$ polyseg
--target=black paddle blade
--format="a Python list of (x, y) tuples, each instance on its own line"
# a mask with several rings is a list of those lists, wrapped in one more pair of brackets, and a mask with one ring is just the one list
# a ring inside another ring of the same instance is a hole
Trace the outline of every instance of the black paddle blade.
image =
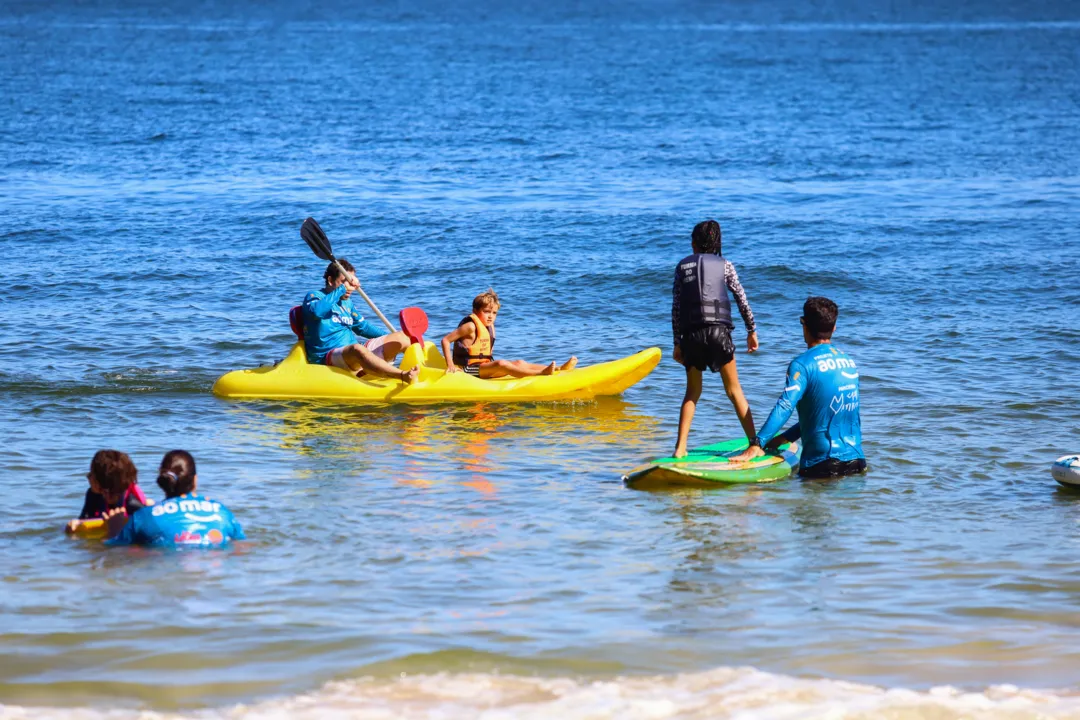
[(325, 233), (314, 218), (308, 217), (302, 225), (300, 232), (301, 236), (317, 257), (331, 262), (335, 259), (333, 254), (331, 245), (329, 240)]

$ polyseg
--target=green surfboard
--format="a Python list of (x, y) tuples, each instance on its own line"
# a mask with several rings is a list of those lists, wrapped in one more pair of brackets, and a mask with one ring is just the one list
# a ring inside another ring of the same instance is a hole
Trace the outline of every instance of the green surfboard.
[(730, 462), (729, 457), (745, 450), (749, 446), (745, 437), (692, 449), (685, 458), (659, 458), (632, 470), (622, 477), (627, 486), (636, 489), (654, 489), (668, 487), (707, 487), (726, 484), (771, 482), (788, 477), (799, 465), (799, 447), (793, 453), (791, 444), (784, 444), (776, 451), (747, 462)]

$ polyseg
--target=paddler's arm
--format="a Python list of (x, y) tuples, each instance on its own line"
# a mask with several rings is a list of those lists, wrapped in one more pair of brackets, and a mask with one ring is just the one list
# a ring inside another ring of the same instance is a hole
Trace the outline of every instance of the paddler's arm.
[(446, 373), (456, 373), (460, 369), (454, 364), (453, 359), (452, 344), (459, 340), (468, 340), (470, 344), (475, 340), (476, 331), (472, 323), (471, 322), (460, 325), (453, 331), (442, 338), (441, 345), (447, 368)]
[(321, 298), (314, 292), (311, 292), (306, 296), (303, 304), (306, 310), (310, 312), (315, 316), (321, 319), (325, 319), (331, 317), (334, 308), (350, 288), (342, 284), (329, 293), (324, 294)]
[(358, 323), (353, 325), (352, 329), (355, 334), (365, 338), (376, 338), (386, 334), (386, 330), (375, 325), (363, 318), (360, 318)]
[(730, 459), (737, 461), (752, 459), (764, 455), (764, 449), (774, 437), (778, 435), (781, 429), (789, 420), (798, 402), (805, 392), (807, 374), (802, 366), (796, 361), (792, 361), (789, 366), (786, 387), (757, 435), (758, 445), (749, 447), (746, 451)]

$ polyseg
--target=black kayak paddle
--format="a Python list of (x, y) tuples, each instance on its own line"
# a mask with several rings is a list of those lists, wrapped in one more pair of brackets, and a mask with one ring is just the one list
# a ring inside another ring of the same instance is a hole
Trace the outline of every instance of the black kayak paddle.
[(354, 274), (346, 271), (333, 254), (332, 247), (326, 234), (314, 218), (309, 217), (303, 222), (300, 232), (301, 236), (317, 257), (335, 264), (339, 271), (347, 277), (351, 277), (357, 286), (357, 291), (381, 320), (393, 332), (397, 331), (394, 327), (363, 290)]

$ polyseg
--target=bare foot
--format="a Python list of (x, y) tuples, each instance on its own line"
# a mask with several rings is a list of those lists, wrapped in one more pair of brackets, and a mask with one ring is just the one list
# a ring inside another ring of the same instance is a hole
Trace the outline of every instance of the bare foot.
[(677, 447), (674, 452), (672, 457), (676, 458), (680, 458), (687, 457), (688, 453), (685, 447)]
[(574, 369), (575, 366), (576, 368), (577, 360), (576, 356), (571, 356), (569, 360), (558, 368), (561, 371), (568, 371)]
[(541, 373), (541, 375), (551, 375), (555, 372), (556, 368), (556, 364), (553, 360)]
[(406, 372), (402, 372), (400, 380), (409, 385), (414, 384), (418, 377), (420, 368), (419, 366), (415, 366)]

